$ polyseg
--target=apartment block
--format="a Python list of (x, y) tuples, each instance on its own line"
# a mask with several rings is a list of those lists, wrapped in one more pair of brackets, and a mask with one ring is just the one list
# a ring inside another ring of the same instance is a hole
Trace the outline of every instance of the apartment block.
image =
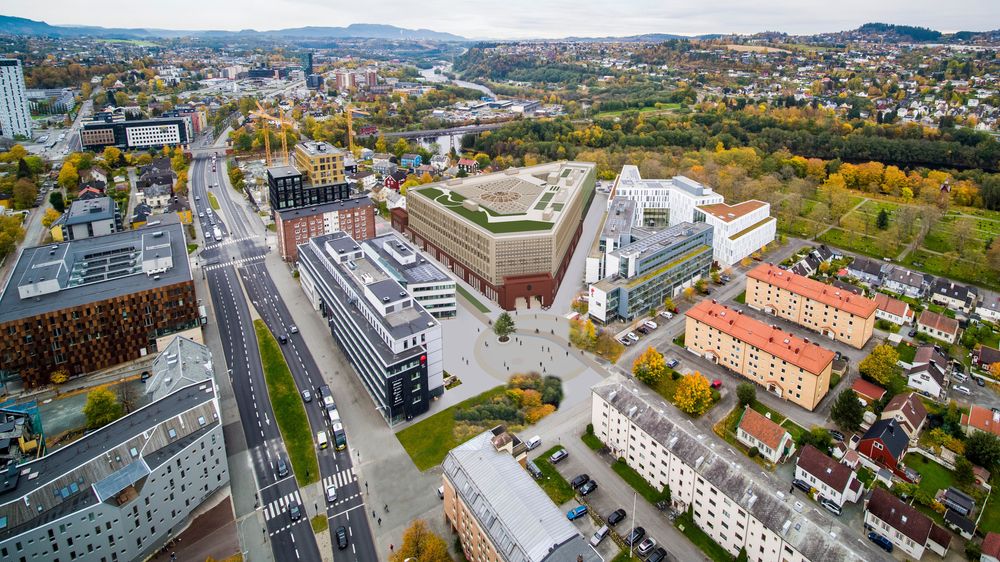
[(33, 125), (21, 61), (17, 59), (0, 59), (0, 137), (11, 139), (18, 137), (30, 139)]
[(859, 349), (864, 347), (873, 334), (876, 317), (877, 303), (873, 300), (782, 269), (770, 264), (762, 264), (747, 273), (746, 304), (752, 308), (787, 320), (820, 333), (824, 336)]
[(96, 121), (85, 123), (80, 132), (81, 143), (84, 149), (99, 150), (106, 146), (114, 146), (124, 149), (137, 149), (184, 145), (188, 144), (193, 139), (193, 128), (190, 116), (123, 121)]
[(76, 200), (72, 202), (69, 209), (53, 224), (53, 228), (60, 228), (61, 241), (68, 241), (121, 232), (123, 228), (121, 213), (116, 202), (109, 197), (103, 196), (92, 199)]
[(375, 218), (374, 204), (368, 196), (344, 199), (335, 202), (282, 210), (274, 212), (278, 251), (284, 261), (293, 262), (297, 261), (297, 247), (314, 237), (331, 234), (338, 231), (343, 231), (356, 240), (366, 240), (375, 237)]
[(707, 223), (713, 227), (713, 237), (714, 259), (721, 266), (733, 265), (738, 263), (774, 241), (776, 233), (776, 219), (770, 216), (770, 204), (762, 201), (751, 200), (734, 205), (730, 205), (723, 203), (698, 206), (694, 212), (694, 221)]
[(685, 345), (687, 349), (733, 371), (762, 386), (769, 392), (809, 410), (814, 410), (828, 393), (834, 353), (816, 344), (788, 333), (710, 300), (703, 300), (686, 312)]
[(294, 159), (296, 168), (302, 172), (308, 182), (314, 185), (343, 184), (347, 182), (344, 165), (346, 152), (325, 142), (308, 141), (297, 143), (294, 148)]
[(592, 388), (592, 422), (595, 434), (610, 450), (613, 457), (620, 457), (655, 489), (670, 488), (672, 508), (679, 511), (691, 510), (694, 520), (703, 531), (735, 558), (743, 548), (751, 562), (798, 561), (844, 562), (882, 559), (863, 541), (842, 534), (848, 531), (817, 510), (801, 510), (796, 497), (780, 492), (788, 486), (788, 481), (764, 472), (750, 460), (738, 457), (712, 435), (705, 437), (666, 405), (662, 398), (633, 381), (615, 375)]

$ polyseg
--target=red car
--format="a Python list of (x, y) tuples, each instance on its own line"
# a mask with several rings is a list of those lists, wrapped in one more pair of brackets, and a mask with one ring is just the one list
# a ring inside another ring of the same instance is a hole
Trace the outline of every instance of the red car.
[(714, 379), (711, 384), (711, 388), (716, 389), (718, 389), (722, 387), (722, 381), (719, 379)]

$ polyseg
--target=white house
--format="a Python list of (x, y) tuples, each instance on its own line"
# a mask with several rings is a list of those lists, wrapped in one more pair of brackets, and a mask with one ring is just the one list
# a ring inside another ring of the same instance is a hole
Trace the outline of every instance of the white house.
[(982, 299), (976, 307), (975, 311), (982, 319), (1000, 323), (1000, 296), (994, 296), (991, 298), (987, 297)]
[(939, 340), (952, 344), (957, 340), (959, 332), (959, 324), (957, 320), (933, 312), (929, 310), (924, 310), (919, 317), (917, 321), (917, 328), (919, 332), (924, 333)]
[(884, 287), (892, 292), (915, 298), (921, 297), (926, 292), (925, 279), (923, 274), (917, 273), (901, 267), (894, 267), (888, 273), (885, 278)]
[(876, 293), (873, 299), (877, 303), (876, 318), (886, 320), (900, 326), (912, 323), (914, 315), (907, 302), (890, 297), (883, 293)]
[(824, 454), (808, 443), (800, 452), (796, 465), (795, 478), (804, 481), (817, 490), (821, 496), (830, 500), (842, 507), (845, 503), (858, 501), (864, 495), (864, 486), (858, 478), (854, 470)]
[(920, 364), (907, 369), (906, 374), (908, 387), (912, 388), (932, 398), (938, 399), (943, 398), (947, 383), (947, 378), (944, 371), (934, 363)]
[(773, 463), (777, 463), (788, 457), (794, 452), (795, 444), (789, 432), (768, 418), (747, 406), (737, 428), (737, 440), (750, 448), (756, 447), (762, 457)]
[(929, 549), (944, 558), (950, 545), (951, 533), (933, 523), (931, 519), (884, 488), (875, 488), (867, 502), (864, 522), (868, 526), (891, 541), (895, 547), (917, 560), (921, 558), (925, 550)]

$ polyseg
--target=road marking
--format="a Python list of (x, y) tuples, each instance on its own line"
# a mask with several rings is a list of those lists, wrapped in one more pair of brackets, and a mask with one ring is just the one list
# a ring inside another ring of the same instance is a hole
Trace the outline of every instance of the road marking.
[[(284, 478), (272, 483), (259, 489), (260, 493), (267, 489), (278, 484), (294, 477), (290, 475)], [(270, 459), (270, 451), (266, 450), (267, 457)]]
[(361, 504), (343, 511), (328, 517), (328, 519), (331, 519), (350, 512), (351, 511), (361, 508), (365, 507), (365, 504)]

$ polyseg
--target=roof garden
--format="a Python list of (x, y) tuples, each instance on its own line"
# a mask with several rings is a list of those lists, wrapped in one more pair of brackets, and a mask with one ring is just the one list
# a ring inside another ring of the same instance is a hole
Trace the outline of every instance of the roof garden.
[(530, 220), (505, 220), (491, 221), (489, 217), (500, 217), (512, 215), (503, 215), (481, 206), (479, 210), (471, 210), (464, 206), (465, 197), (453, 191), (447, 192), (435, 187), (422, 187), (413, 191), (433, 201), (442, 207), (446, 208), (492, 233), (501, 234), (552, 230), (553, 222)]

